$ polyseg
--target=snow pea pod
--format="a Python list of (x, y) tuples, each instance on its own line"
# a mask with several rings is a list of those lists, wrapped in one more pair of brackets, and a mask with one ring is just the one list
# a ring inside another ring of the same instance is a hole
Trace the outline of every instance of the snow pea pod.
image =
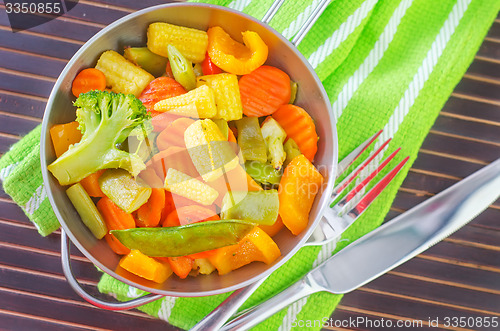
[(181, 226), (156, 228), (135, 228), (123, 230), (112, 230), (111, 232), (122, 244), (131, 249), (137, 249), (147, 256), (156, 257), (169, 257), (184, 256), (235, 244), (254, 228), (255, 224), (237, 220), (223, 220), (219, 221), (211, 221), (195, 223)]

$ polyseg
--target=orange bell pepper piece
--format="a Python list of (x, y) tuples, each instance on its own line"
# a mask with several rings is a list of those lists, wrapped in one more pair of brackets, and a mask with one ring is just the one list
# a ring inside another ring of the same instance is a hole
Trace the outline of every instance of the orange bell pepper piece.
[(81, 140), (82, 134), (78, 129), (79, 123), (75, 121), (69, 123), (61, 124), (57, 124), (50, 128), (50, 134), (53, 145), (55, 151), (56, 157), (58, 157), (68, 150), (69, 146), (77, 143)]
[(212, 62), (217, 66), (225, 71), (233, 74), (242, 75), (250, 73), (265, 63), (268, 56), (268, 47), (257, 33), (252, 31), (248, 31), (242, 32), (242, 36), (244, 45), (232, 39), (230, 35), (225, 32), (221, 27), (215, 26), (207, 30), (208, 38), (208, 46), (207, 51)]
[(120, 266), (130, 272), (143, 278), (153, 281), (157, 283), (162, 283), (172, 274), (172, 270), (169, 264), (147, 256), (142, 253), (138, 250), (133, 250), (122, 258), (119, 263)]
[(283, 222), (280, 216), (278, 214), (278, 217), (274, 224), (272, 225), (259, 225), (259, 227), (271, 237), (275, 236), (284, 226)]
[(287, 166), (281, 179), (278, 192), (279, 198), (279, 213), (285, 226), (295, 235), (301, 233), (307, 226), (309, 218), (309, 214), (316, 195), (319, 191), (323, 182), (323, 177), (309, 160), (302, 154), (295, 157)]
[(278, 247), (271, 237), (258, 227), (255, 227), (252, 231), (245, 236), (238, 244), (224, 247), (223, 247), (213, 251), (215, 252), (208, 257), (209, 261), (215, 266), (218, 271), (219, 275), (223, 275), (231, 271), (241, 267), (254, 261), (259, 261), (270, 264), (276, 260), (281, 254), (281, 253)]

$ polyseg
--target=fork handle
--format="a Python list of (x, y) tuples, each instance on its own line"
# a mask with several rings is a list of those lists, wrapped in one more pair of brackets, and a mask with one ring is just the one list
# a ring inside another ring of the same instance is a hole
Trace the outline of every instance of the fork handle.
[(238, 330), (247, 330), (255, 326), (284, 308), (289, 305), (302, 298), (322, 290), (322, 288), (313, 285), (310, 279), (306, 276), (276, 295), (264, 302), (258, 305), (244, 311), (234, 319), (222, 327), (221, 331)]

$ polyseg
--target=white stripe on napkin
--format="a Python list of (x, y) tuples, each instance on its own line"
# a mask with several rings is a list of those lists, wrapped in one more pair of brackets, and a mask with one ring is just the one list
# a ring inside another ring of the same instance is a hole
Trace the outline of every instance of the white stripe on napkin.
[(351, 15), (340, 26), (337, 30), (333, 32), (331, 36), (327, 38), (325, 42), (315, 51), (309, 56), (308, 61), (313, 68), (317, 68), (324, 60), (348, 38), (367, 16), (379, 0), (367, 0)]
[(243, 11), (252, 1), (253, 0), (234, 0), (236, 1), (232, 1), (228, 6), (229, 8), (234, 9), (239, 11)]
[(11, 164), (6, 167), (1, 169), (0, 172), (0, 179), (1, 181), (5, 181), (5, 180), (19, 164), (21, 162), (17, 162), (12, 164)]
[(176, 297), (165, 296), (165, 297), (161, 299), (161, 304), (160, 308), (158, 312), (158, 317), (163, 320), (168, 322), (169, 319), (176, 301)]
[(30, 216), (38, 209), (47, 196), (45, 188), (43, 184), (37, 188), (32, 196), (28, 201), (23, 208), (27, 215)]
[(297, 15), (296, 19), (291, 22), (288, 27), (283, 30), (281, 34), (286, 38), (289, 39), (293, 37), (299, 30), (305, 22), (309, 17), (314, 9), (318, 6), (320, 0), (313, 0), (311, 4), (304, 9), (304, 11)]
[(382, 33), (367, 57), (364, 61), (343, 87), (336, 101), (332, 105), (334, 115), (337, 120), (341, 115), (343, 111), (353, 96), (360, 86), (378, 64), (387, 49), (393, 38), (401, 21), (407, 10), (412, 5), (413, 0), (403, 0), (396, 9)]
[[(450, 14), (445, 22), (422, 63), (395, 110), (384, 128), (384, 131), (376, 142), (375, 149), (379, 147), (383, 142), (390, 138), (394, 137), (400, 125), (411, 108), (427, 80), (428, 80), (444, 50), (469, 5), (472, 0), (459, 0), (452, 9)], [(380, 153), (380, 161), (384, 153)]]

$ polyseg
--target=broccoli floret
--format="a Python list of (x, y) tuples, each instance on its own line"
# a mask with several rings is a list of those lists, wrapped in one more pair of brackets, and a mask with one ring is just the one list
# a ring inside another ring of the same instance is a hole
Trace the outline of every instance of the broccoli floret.
[(115, 145), (123, 142), (134, 128), (141, 126), (150, 118), (144, 105), (135, 96), (102, 91), (92, 91), (80, 95), (74, 103), (77, 108), (76, 119), (79, 123), (79, 129), (83, 135), (80, 142), (71, 147), (63, 154), (48, 166), (48, 170), (54, 175), (61, 185), (67, 185), (77, 182), (100, 169), (115, 168), (125, 169), (135, 176), (145, 168), (145, 164), (138, 155), (117, 149)]

